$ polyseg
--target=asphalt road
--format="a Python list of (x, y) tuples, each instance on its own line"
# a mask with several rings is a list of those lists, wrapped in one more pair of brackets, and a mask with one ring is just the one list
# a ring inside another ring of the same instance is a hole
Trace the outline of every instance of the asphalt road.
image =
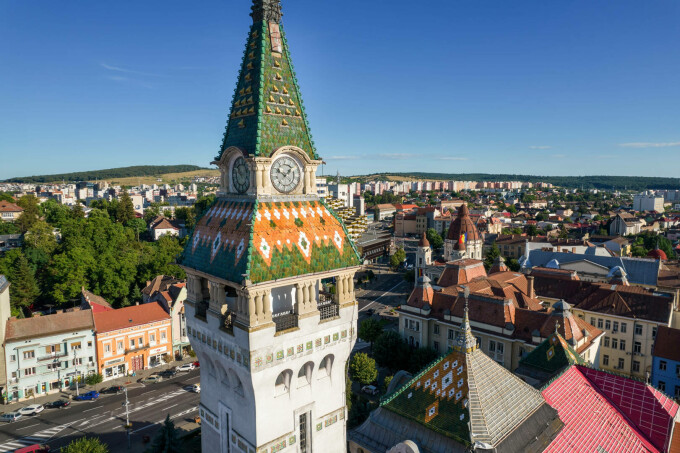
[(374, 271), (377, 277), (375, 281), (370, 284), (370, 287), (357, 293), (357, 298), (360, 313), (370, 309), (378, 311), (388, 306), (394, 307), (404, 303), (410, 291), (410, 284), (404, 280), (402, 273), (395, 273), (384, 271), (386, 273), (378, 273), (378, 271)]
[(186, 387), (199, 381), (199, 372), (196, 370), (159, 383), (146, 386), (136, 383), (128, 386), (129, 413), (131, 425), (131, 440), (132, 450), (128, 450), (126, 431), (124, 427), (126, 419), (124, 403), (125, 395), (102, 395), (96, 402), (72, 402), (70, 407), (63, 409), (46, 409), (38, 416), (24, 417), (20, 421), (0, 425), (0, 453), (12, 452), (19, 448), (37, 443), (48, 443), (53, 451), (68, 444), (74, 439), (88, 435), (96, 436), (109, 445), (111, 453), (138, 451), (143, 451), (143, 435), (150, 435), (152, 439), (168, 413), (178, 427), (190, 424), (198, 413), (199, 395), (188, 391)]

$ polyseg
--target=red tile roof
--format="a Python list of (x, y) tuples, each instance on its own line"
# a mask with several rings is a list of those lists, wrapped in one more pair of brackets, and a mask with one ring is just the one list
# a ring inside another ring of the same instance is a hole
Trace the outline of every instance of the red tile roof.
[[(629, 452), (655, 452), (659, 451), (627, 417), (622, 413), (617, 408), (584, 374), (582, 370), (586, 368), (573, 365), (541, 392), (550, 405), (558, 411), (559, 418), (564, 422), (565, 426), (544, 453), (568, 453), (595, 452), (599, 451), (628, 453)], [(625, 378), (629, 382), (637, 382)]]
[(94, 320), (96, 329), (98, 333), (113, 331), (164, 320), (169, 320), (170, 316), (165, 312), (161, 306), (155, 303), (151, 303), (135, 306), (131, 306), (111, 311), (99, 313), (94, 313)]
[(25, 210), (24, 209), (13, 203), (4, 200), (0, 200), (0, 212), (22, 212)]
[(67, 312), (21, 319), (11, 318), (7, 321), (5, 341), (26, 339), (55, 334), (83, 330), (90, 330), (94, 328), (92, 313), (90, 310)]

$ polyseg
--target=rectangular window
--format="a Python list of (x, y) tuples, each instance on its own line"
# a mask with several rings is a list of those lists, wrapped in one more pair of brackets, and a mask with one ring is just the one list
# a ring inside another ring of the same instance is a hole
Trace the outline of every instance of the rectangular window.
[(144, 338), (142, 337), (140, 337), (138, 343), (139, 347), (143, 347), (144, 343)]
[(652, 329), (652, 338), (656, 338), (657, 330), (657, 326), (654, 326)]
[(605, 336), (603, 342), (603, 346), (606, 347), (610, 347), (610, 338)]
[(130, 339), (130, 349), (134, 349), (135, 348), (135, 344), (136, 340), (134, 339)]
[(663, 381), (659, 381), (658, 384), (658, 389), (661, 391), (665, 392), (666, 388), (665, 387), (665, 382)]
[(124, 342), (121, 340), (117, 342), (117, 347), (118, 353), (122, 353), (124, 350)]
[(626, 341), (622, 339), (620, 341), (620, 348), (618, 349), (623, 350), (625, 351), (626, 347)]
[(599, 329), (603, 329), (603, 319), (599, 318), (598, 318), (597, 322), (597, 326)]
[(642, 335), (642, 325), (640, 324), (636, 324), (634, 329), (635, 335)]
[(439, 342), (435, 341), (433, 344), (433, 347), (435, 351), (439, 352)]
[(609, 366), (609, 356), (607, 355), (603, 355), (603, 366)]
[(639, 373), (640, 369), (640, 362), (636, 361), (633, 361), (632, 364), (632, 371), (635, 372)]
[(594, 326), (595, 324), (596, 326), (596, 318), (592, 317), (590, 319), (590, 324)]
[(662, 359), (659, 363), (659, 370), (662, 371), (666, 371), (667, 367), (667, 362), (663, 360)]
[(156, 341), (156, 337), (153, 333), (149, 335), (149, 340), (150, 344), (154, 345)]
[(11, 362), (15, 362), (16, 360), (16, 355), (10, 355), (10, 360)]
[(36, 374), (36, 369), (35, 367), (32, 367), (24, 369), (24, 376), (30, 376)]
[(448, 329), (448, 339), (450, 340), (454, 340), (455, 336), (454, 335), (454, 330), (452, 329)]
[(109, 344), (105, 344), (104, 347), (104, 352), (106, 353), (110, 353), (111, 351), (111, 345)]
[(166, 331), (164, 330), (160, 332), (160, 334), (161, 342), (165, 342), (166, 338)]
[(438, 324), (434, 324), (433, 331), (434, 334), (437, 335), (439, 334), (439, 326)]
[(634, 347), (633, 352), (636, 354), (640, 354), (641, 352), (641, 343), (636, 341), (635, 343), (634, 341)]
[(24, 360), (29, 359), (31, 359), (35, 357), (35, 353), (34, 350), (29, 350), (31, 351), (25, 351), (23, 352), (23, 356)]
[(419, 321), (416, 321), (415, 326), (415, 330), (418, 331), (419, 331), (419, 327), (420, 325)]
[(72, 362), (73, 366), (77, 366), (82, 365), (83, 359), (81, 358), (74, 358)]
[(618, 332), (619, 324), (617, 321), (614, 321), (613, 324), (613, 333), (614, 333)]
[(81, 342), (74, 342), (72, 343), (71, 344), (71, 349), (74, 350), (80, 350), (81, 348)]
[(605, 330), (610, 331), (611, 329), (611, 322), (610, 320), (606, 320), (605, 323)]
[(618, 369), (623, 370), (625, 366), (625, 360), (623, 358), (619, 358), (618, 361)]
[(627, 333), (627, 324), (624, 322), (622, 322), (621, 325), (621, 333)]
[(482, 348), (482, 341), (481, 337), (477, 336), (475, 337), (477, 341), (477, 346), (480, 348)]
[(88, 341), (87, 346), (89, 348), (93, 347), (92, 346), (92, 341)]
[(612, 338), (611, 341), (613, 350), (614, 349), (618, 349), (618, 340), (616, 338)]

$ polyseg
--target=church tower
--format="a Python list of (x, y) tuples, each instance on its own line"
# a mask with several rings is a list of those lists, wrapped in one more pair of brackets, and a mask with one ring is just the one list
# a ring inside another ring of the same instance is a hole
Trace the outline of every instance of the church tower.
[(478, 230), (470, 217), (467, 205), (465, 203), (460, 206), (456, 219), (452, 221), (448, 231), (444, 246), (445, 246), (444, 254), (446, 261), (451, 261), (468, 258), (478, 260), (482, 260), (482, 254), (483, 242)]
[(317, 196), (315, 176), (321, 160), (315, 151), (281, 20), (280, 0), (254, 0), (250, 31), (222, 145), (214, 163), (221, 171), (221, 183), (216, 201), (198, 221), (180, 260), (188, 279), (188, 297), (185, 304), (188, 332), (193, 348), (201, 363), (202, 451), (219, 453), (306, 452), (343, 452), (346, 448), (345, 367), (356, 338), (357, 305), (354, 294), (354, 275), (361, 265), (359, 256), (340, 218)]
[(415, 265), (416, 271), (416, 276), (420, 276), (425, 275), (422, 270), (426, 268), (432, 264), (432, 250), (430, 244), (428, 240), (425, 231), (423, 233), (416, 249), (416, 261)]

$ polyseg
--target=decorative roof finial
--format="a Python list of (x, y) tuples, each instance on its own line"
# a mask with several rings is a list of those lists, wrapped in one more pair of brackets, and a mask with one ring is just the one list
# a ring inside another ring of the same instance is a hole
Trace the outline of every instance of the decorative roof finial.
[(557, 334), (559, 330), (560, 325), (558, 320), (556, 320), (555, 323), (555, 333)]
[(463, 286), (465, 300), (464, 315), (462, 324), (463, 334), (458, 340), (456, 348), (459, 352), (468, 353), (477, 349), (477, 341), (472, 333), (469, 320), (469, 299), (470, 291), (467, 286)]
[(253, 0), (253, 3), (251, 16), (254, 22), (255, 23), (263, 21), (280, 23), (283, 14), (281, 10), (280, 0)]

